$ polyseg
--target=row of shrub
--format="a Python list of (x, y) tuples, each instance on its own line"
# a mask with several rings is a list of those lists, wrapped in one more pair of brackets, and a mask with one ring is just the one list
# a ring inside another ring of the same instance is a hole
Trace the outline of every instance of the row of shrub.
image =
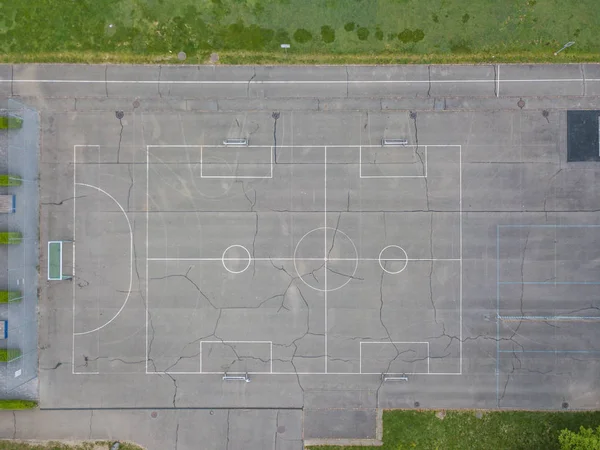
[[(38, 405), (35, 401), (7, 399), (0, 399), (0, 410), (17, 410), (34, 408)], [(23, 121), (21, 118), (13, 116), (0, 116), (0, 130), (17, 129), (22, 127)], [(23, 294), (19, 291), (0, 291), (0, 304), (12, 303), (21, 301)], [(22, 240), (22, 236), (20, 232), (0, 232), (0, 244), (19, 244)], [(7, 349), (0, 349), (0, 363), (4, 363), (9, 362), (20, 357), (22, 353), (20, 349), (12, 348)], [(21, 185), (22, 181), (19, 176), (4, 174), (0, 176), (0, 187), (8, 187)]]
[(21, 118), (13, 116), (0, 116), (0, 129), (18, 129), (22, 127), (23, 121)]

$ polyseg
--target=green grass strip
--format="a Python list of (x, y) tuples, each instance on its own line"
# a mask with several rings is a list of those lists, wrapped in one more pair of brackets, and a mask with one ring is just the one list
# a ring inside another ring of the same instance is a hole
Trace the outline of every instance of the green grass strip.
[(17, 244), (21, 243), (22, 239), (22, 236), (20, 232), (0, 232), (0, 244)]
[(443, 419), (436, 417), (436, 411), (411, 411), (397, 410), (383, 412), (383, 447), (327, 446), (309, 447), (314, 450), (402, 450), (407, 449), (434, 450), (438, 449), (449, 450), (476, 450), (483, 449), (506, 450), (529, 450), (533, 449), (560, 450), (558, 438), (561, 430), (566, 429), (578, 432), (580, 427), (597, 427), (600, 422), (600, 412), (541, 412), (519, 411), (486, 412), (464, 411), (446, 411)]
[[(66, 443), (58, 441), (36, 442), (31, 442), (4, 440), (0, 440), (0, 450), (110, 450), (115, 442), (111, 441), (86, 441), (77, 443), (72, 441)], [(143, 450), (143, 448), (135, 444), (127, 442), (120, 442), (119, 450)]]
[(3, 303), (8, 303), (17, 302), (21, 301), (22, 297), (22, 293), (19, 291), (0, 291), (0, 304)]
[(0, 129), (18, 129), (22, 127), (23, 120), (21, 118), (10, 116), (0, 116)]
[(20, 357), (22, 353), (21, 350), (12, 348), (14, 349), (0, 349), (0, 362), (7, 362), (11, 361)]
[(2, 174), (1, 176), (0, 174), (0, 187), (20, 186), (22, 183), (21, 177), (17, 175), (6, 174)]
[(32, 409), (37, 407), (38, 403), (34, 401), (25, 400), (5, 399), (0, 399), (0, 410), (19, 410)]

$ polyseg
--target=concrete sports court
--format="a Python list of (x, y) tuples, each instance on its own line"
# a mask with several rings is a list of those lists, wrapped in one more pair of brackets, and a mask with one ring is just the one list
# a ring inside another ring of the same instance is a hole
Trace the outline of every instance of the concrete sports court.
[[(376, 420), (380, 408), (472, 408), (587, 409), (598, 408), (600, 251), (595, 248), (600, 231), (597, 163), (591, 158), (568, 162), (568, 110), (600, 110), (600, 65), (540, 66), (246, 67), (0, 66), (2, 92), (38, 109), (41, 115), (41, 252), (49, 240), (65, 240), (63, 268), (74, 280), (45, 282), (45, 260), (41, 262), (40, 393), (42, 408), (129, 408), (146, 411), (175, 408), (278, 409), (302, 425), (302, 439), (377, 439)], [(598, 155), (597, 143), (580, 139), (579, 145)], [(301, 448), (296, 438), (275, 448)]]

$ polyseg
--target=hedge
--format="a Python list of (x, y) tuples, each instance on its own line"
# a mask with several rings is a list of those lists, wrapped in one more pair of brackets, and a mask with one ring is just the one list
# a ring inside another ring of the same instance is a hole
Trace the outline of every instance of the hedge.
[(4, 399), (0, 399), (0, 410), (17, 410), (32, 409), (37, 407), (37, 402), (33, 401), (26, 400)]
[(22, 239), (22, 236), (20, 232), (0, 232), (0, 244), (17, 244), (21, 243)]
[(22, 293), (19, 291), (0, 291), (0, 304), (5, 303), (19, 302), (22, 298)]
[(18, 349), (13, 348), (11, 349), (0, 349), (0, 362), (8, 362), (13, 360), (17, 358), (22, 354), (20, 350)]
[(23, 120), (20, 118), (12, 116), (1, 116), (0, 119), (0, 129), (18, 129), (22, 127)]
[(22, 182), (20, 176), (16, 175), (4, 174), (5, 175), (0, 175), (0, 186), (4, 187), (11, 186), (20, 186)]

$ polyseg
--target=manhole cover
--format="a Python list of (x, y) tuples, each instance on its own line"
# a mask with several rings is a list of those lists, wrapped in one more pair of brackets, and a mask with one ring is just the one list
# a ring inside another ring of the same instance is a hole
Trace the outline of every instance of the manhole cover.
[(210, 61), (211, 63), (215, 63), (219, 61), (219, 55), (216, 53), (212, 53), (210, 56)]
[(187, 56), (186, 57), (186, 53), (182, 51), (183, 52), (179, 52), (177, 56), (178, 58), (178, 60), (183, 61), (185, 60)]
[(414, 407), (416, 408), (420, 407), (420, 402), (416, 401), (414, 403)]
[(133, 105), (133, 107), (134, 109), (139, 107), (140, 105), (140, 101), (138, 100), (134, 100)]
[(152, 413), (151, 411), (151, 416), (152, 418), (156, 418), (158, 415), (159, 414), (155, 411), (153, 411)]
[(569, 403), (567, 402), (563, 402), (562, 404), (562, 408), (565, 409), (569, 408)]
[(115, 114), (117, 119), (119, 120), (123, 119), (124, 115), (124, 112), (122, 111), (116, 111), (116, 113)]
[(278, 426), (277, 429), (277, 433), (281, 434), (285, 433), (286, 429), (286, 427), (284, 426)]
[(517, 106), (521, 109), (525, 106), (525, 101), (524, 103), (523, 99), (521, 99), (517, 102)]
[(212, 415), (214, 415), (214, 411), (212, 410), (210, 410), (209, 414)]

